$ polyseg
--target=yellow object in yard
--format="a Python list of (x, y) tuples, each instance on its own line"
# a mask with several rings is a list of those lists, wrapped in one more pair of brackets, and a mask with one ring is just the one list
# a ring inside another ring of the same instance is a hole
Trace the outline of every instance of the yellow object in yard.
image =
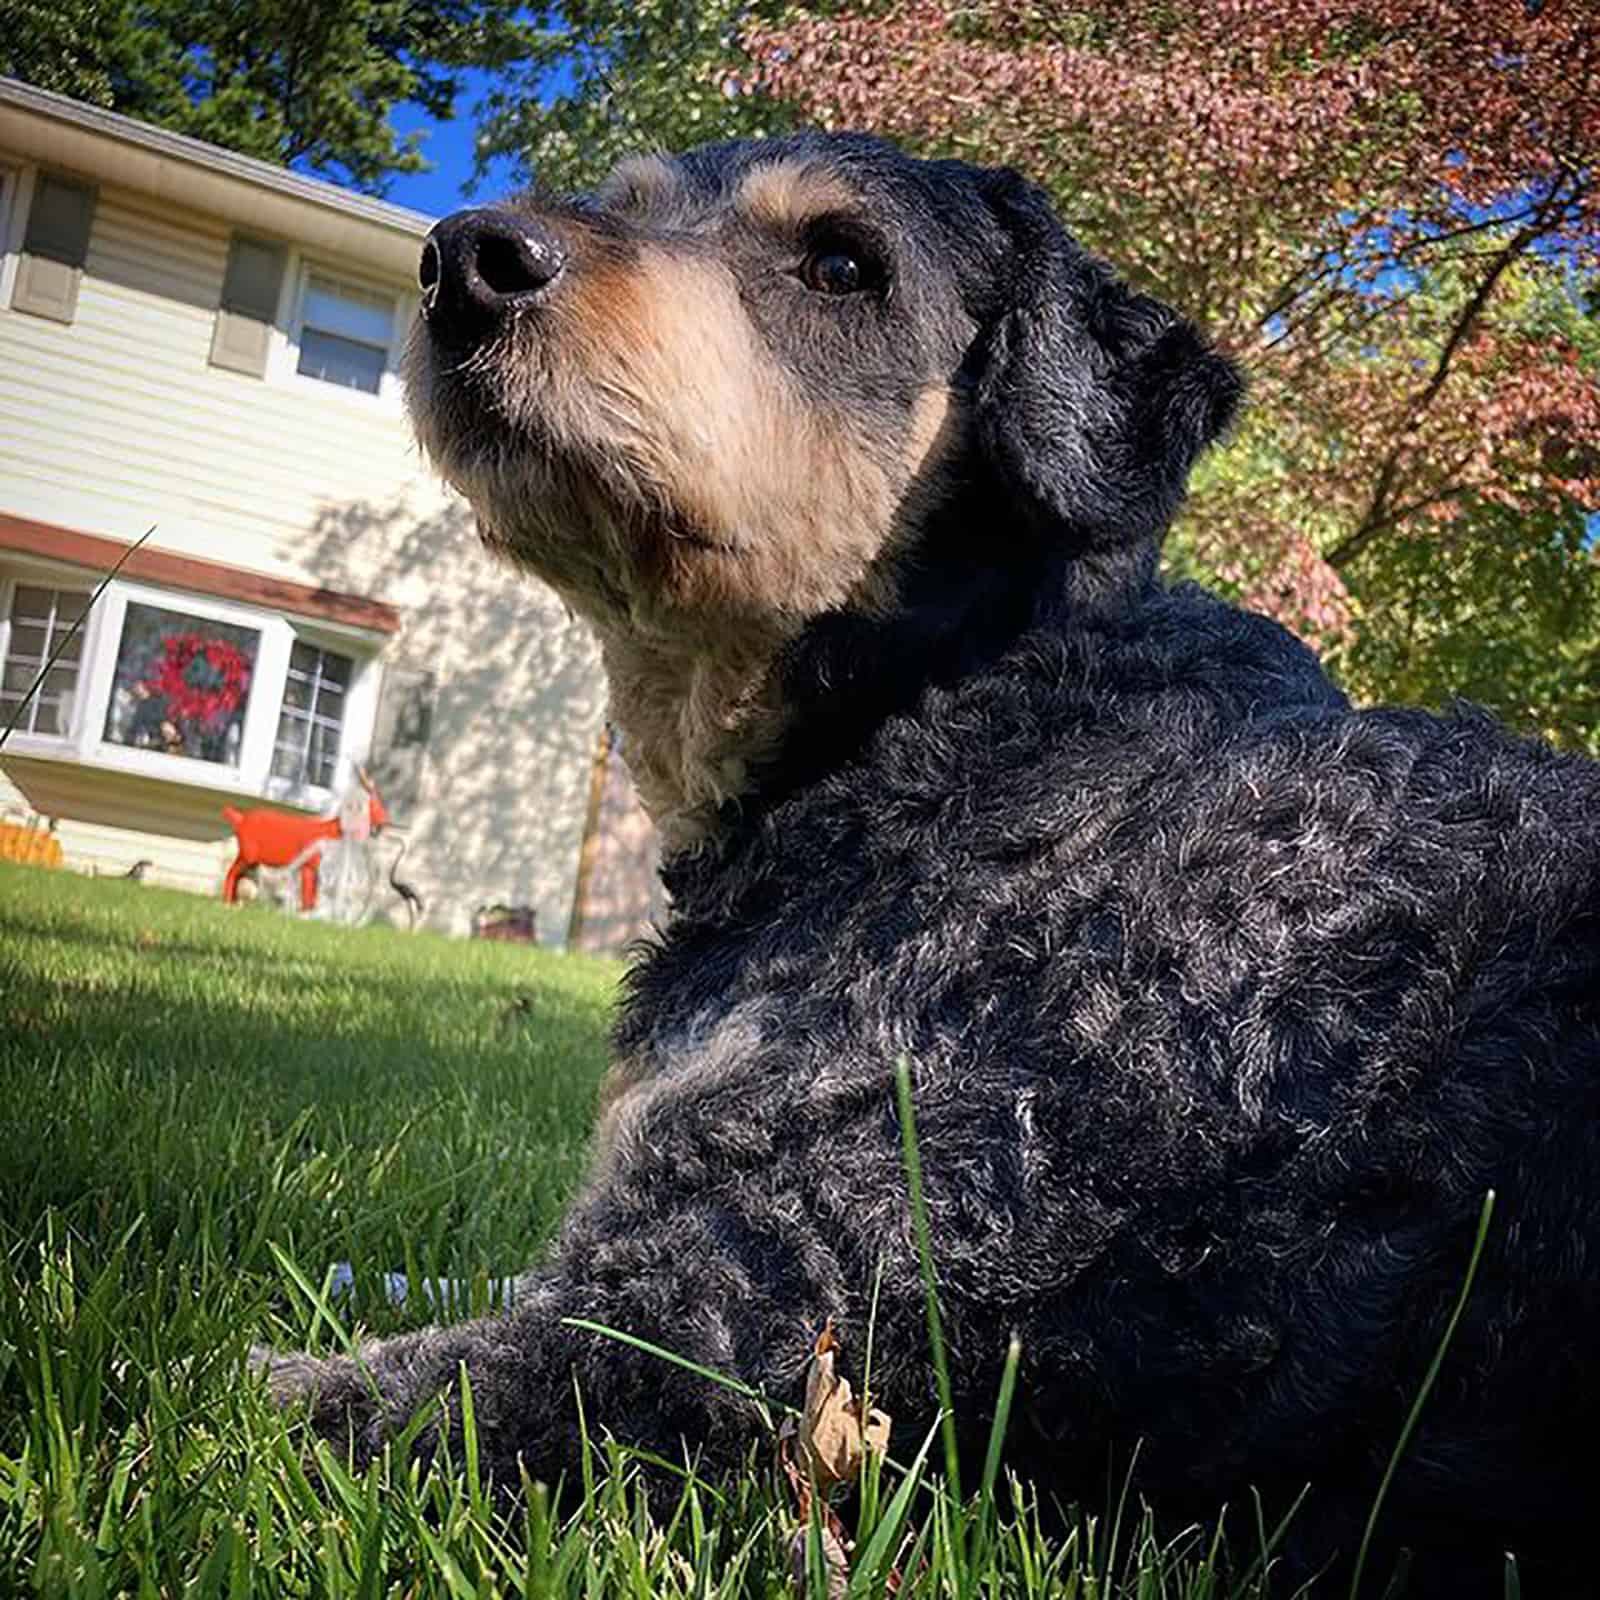
[(61, 867), (63, 859), (61, 844), (54, 834), (44, 828), (0, 822), (0, 861), (5, 861), (54, 867)]

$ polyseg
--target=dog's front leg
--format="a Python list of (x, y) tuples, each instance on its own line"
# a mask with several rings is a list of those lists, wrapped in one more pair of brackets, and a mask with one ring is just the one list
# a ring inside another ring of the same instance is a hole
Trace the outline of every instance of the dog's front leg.
[[(814, 1333), (829, 1316), (845, 1329), (864, 1328), (874, 1262), (888, 1260), (880, 1309), (884, 1336), (880, 1370), (915, 1395), (920, 1365), (921, 1296), (915, 1264), (903, 1259), (907, 1235), (894, 1196), (901, 1154), (892, 1122), (873, 1123), (877, 1137), (853, 1148), (861, 1202), (848, 1229), (826, 1223), (813, 1200), (817, 1107), (806, 1083), (772, 1072), (758, 1052), (728, 1049), (725, 1062), (708, 1050), (696, 1072), (635, 1094), (619, 1117), (594, 1182), (570, 1212), (549, 1265), (519, 1280), (515, 1305), (506, 1314), (371, 1343), (355, 1359), (268, 1355), (260, 1363), (281, 1400), (310, 1394), (316, 1429), (368, 1460), (437, 1397), (438, 1410), (416, 1435), (418, 1449), (431, 1454), (443, 1434), (459, 1461), (462, 1370), (470, 1384), (481, 1467), (514, 1489), (522, 1471), (548, 1482), (579, 1467), (584, 1440), (611, 1436), (677, 1462), (687, 1449), (708, 1466), (736, 1465), (772, 1417), (750, 1390), (777, 1402), (797, 1400)], [(736, 1388), (704, 1376), (684, 1363), (735, 1379)]]
[(429, 1459), (446, 1443), (452, 1461), (463, 1460), (463, 1376), (470, 1390), (479, 1467), (504, 1491), (516, 1491), (524, 1471), (535, 1481), (575, 1480), (585, 1444), (613, 1437), (671, 1460), (682, 1460), (686, 1449), (707, 1467), (736, 1465), (772, 1419), (759, 1400), (683, 1366), (685, 1360), (779, 1398), (791, 1398), (809, 1350), (808, 1328), (841, 1308), (838, 1291), (820, 1282), (806, 1287), (790, 1259), (777, 1280), (772, 1259), (739, 1227), (708, 1208), (704, 1216), (680, 1215), (670, 1245), (639, 1259), (636, 1240), (617, 1235), (617, 1250), (633, 1257), (625, 1263), (562, 1260), (520, 1281), (516, 1304), (503, 1315), (368, 1342), (352, 1356), (323, 1357), (257, 1350), (252, 1361), (286, 1407), (308, 1402), (313, 1429), (364, 1466), (416, 1422), (411, 1449)]
[(509, 1314), (366, 1342), (353, 1354), (324, 1357), (256, 1348), (251, 1364), (264, 1375), (274, 1398), (286, 1408), (309, 1402), (310, 1425), (362, 1468), (415, 1422), (413, 1451), (431, 1458), (445, 1439), (453, 1458), (461, 1460), (464, 1388), (470, 1386), (475, 1436), (481, 1464), (493, 1476), (515, 1485), (519, 1457), (540, 1475), (555, 1475), (576, 1457), (570, 1360), (563, 1360), (565, 1337), (549, 1286), (532, 1282), (523, 1303)]

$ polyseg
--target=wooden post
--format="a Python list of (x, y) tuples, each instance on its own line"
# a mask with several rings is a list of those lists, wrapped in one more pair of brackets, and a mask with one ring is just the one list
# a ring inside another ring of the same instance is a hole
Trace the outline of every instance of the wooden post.
[(613, 730), (606, 722), (598, 735), (592, 760), (584, 826), (580, 845), (577, 874), (566, 942), (568, 950), (576, 950), (587, 918), (590, 890), (601, 838), (600, 826), (605, 789), (613, 743)]

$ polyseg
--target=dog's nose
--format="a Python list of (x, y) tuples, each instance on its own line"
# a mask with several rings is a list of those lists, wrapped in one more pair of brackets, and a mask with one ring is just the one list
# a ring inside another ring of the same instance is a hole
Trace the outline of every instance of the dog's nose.
[(480, 208), (457, 212), (435, 225), (425, 242), (419, 267), (423, 316), (435, 331), (447, 337), (469, 338), (483, 334), (516, 308), (538, 299), (561, 274), (566, 262), (565, 251), (556, 236), (538, 221), (498, 209)]

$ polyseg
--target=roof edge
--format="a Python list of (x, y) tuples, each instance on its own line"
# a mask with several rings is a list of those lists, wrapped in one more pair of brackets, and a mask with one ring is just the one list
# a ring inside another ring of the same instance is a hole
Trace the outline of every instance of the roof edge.
[(166, 157), (216, 172), (245, 184), (280, 194), (411, 237), (424, 237), (436, 220), (431, 216), (313, 178), (214, 145), (0, 75), (0, 106), (10, 106), (124, 142), (137, 145)]

